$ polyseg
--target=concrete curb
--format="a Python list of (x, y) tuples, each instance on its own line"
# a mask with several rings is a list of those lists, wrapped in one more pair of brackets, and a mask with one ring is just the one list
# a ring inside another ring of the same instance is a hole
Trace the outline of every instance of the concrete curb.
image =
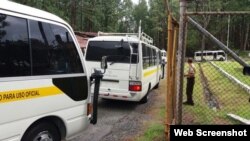
[(250, 94), (250, 87), (233, 76), (228, 73), (218, 66), (213, 62), (208, 62), (218, 70), (225, 76), (229, 79), (233, 81), (234, 83), (238, 85), (243, 89), (249, 94)]

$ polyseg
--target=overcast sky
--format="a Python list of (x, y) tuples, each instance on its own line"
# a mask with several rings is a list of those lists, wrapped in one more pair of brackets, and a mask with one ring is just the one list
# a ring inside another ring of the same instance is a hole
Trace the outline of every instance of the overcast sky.
[(138, 4), (138, 1), (140, 0), (132, 0), (133, 3)]
[[(139, 0), (132, 0), (133, 3), (138, 4)], [(149, 0), (145, 0), (147, 1)]]

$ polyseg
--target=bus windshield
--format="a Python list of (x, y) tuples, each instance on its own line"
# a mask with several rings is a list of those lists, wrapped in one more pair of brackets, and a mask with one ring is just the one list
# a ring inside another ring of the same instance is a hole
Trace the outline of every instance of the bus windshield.
[(221, 55), (225, 57), (225, 52), (218, 52), (218, 55)]
[[(102, 56), (108, 56), (108, 61), (118, 63), (130, 63), (131, 52), (130, 47), (128, 42), (114, 41), (90, 41), (88, 45), (88, 48), (86, 54), (86, 60), (89, 61), (101, 61)], [(137, 48), (138, 44), (133, 43), (129, 44), (132, 46), (133, 50), (133, 52), (136, 52), (134, 48), (138, 49)], [(136, 63), (135, 62), (131, 62), (134, 63)], [(133, 61), (133, 59), (131, 60)]]

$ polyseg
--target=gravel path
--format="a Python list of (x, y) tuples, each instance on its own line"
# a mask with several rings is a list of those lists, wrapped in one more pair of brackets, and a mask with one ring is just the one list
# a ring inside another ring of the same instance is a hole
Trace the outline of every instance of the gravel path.
[(89, 128), (85, 131), (78, 137), (69, 141), (112, 141), (131, 140), (131, 137), (135, 136), (141, 132), (140, 130), (143, 126), (143, 122), (146, 122), (152, 118), (150, 115), (146, 114), (146, 113), (152, 106), (155, 101), (155, 96), (153, 95), (157, 94), (155, 90), (150, 92), (150, 97), (148, 102), (144, 104), (142, 104), (134, 102), (118, 101), (99, 99), (98, 120), (97, 124), (95, 125), (89, 125)]

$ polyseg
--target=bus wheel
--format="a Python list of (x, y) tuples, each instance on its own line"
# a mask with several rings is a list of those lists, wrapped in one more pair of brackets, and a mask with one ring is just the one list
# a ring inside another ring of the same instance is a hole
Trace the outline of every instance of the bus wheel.
[(160, 79), (159, 77), (159, 82), (155, 85), (154, 89), (158, 89), (159, 87), (161, 77)]
[(61, 140), (60, 134), (56, 127), (52, 123), (42, 122), (40, 123), (30, 127), (25, 133), (21, 141), (61, 141)]
[(222, 58), (220, 58), (219, 61), (224, 61), (224, 59)]
[(149, 84), (148, 90), (144, 97), (141, 99), (140, 103), (144, 104), (145, 102), (146, 104), (149, 98), (149, 96), (150, 88), (151, 86)]

